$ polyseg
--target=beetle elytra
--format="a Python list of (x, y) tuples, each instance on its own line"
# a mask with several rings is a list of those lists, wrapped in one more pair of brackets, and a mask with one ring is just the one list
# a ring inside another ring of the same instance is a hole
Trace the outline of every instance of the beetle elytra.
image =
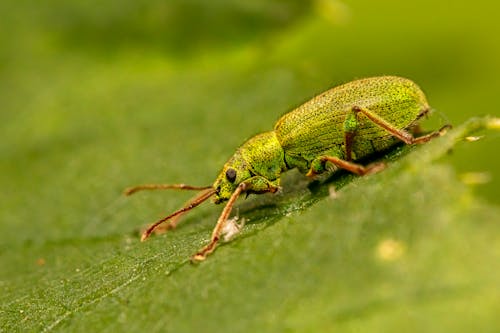
[(216, 247), (221, 237), (234, 203), (241, 194), (276, 192), (279, 188), (281, 174), (286, 171), (295, 168), (311, 178), (328, 170), (327, 165), (332, 165), (359, 175), (374, 173), (384, 168), (383, 162), (363, 165), (356, 161), (386, 149), (401, 141), (407, 144), (421, 144), (444, 134), (449, 125), (423, 136), (416, 137), (419, 119), (426, 115), (430, 110), (426, 97), (419, 87), (409, 79), (392, 76), (382, 76), (353, 81), (326, 91), (281, 117), (275, 125), (273, 130), (255, 135), (242, 144), (224, 165), (212, 186), (196, 187), (183, 184), (151, 184), (138, 186), (127, 189), (125, 193), (130, 194), (147, 189), (172, 189), (195, 190), (200, 192), (182, 208), (154, 223), (142, 235), (141, 240), (145, 240), (158, 226), (168, 221), (164, 229), (170, 229), (176, 226), (181, 215), (212, 197), (214, 203), (227, 202), (213, 230), (210, 241), (191, 258), (195, 261), (204, 260)]

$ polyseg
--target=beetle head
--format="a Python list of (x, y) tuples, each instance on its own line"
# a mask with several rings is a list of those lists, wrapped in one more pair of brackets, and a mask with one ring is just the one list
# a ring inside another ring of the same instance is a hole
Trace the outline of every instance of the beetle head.
[(240, 183), (251, 177), (251, 173), (247, 164), (240, 152), (240, 150), (235, 151), (237, 152), (227, 161), (213, 185), (215, 192), (213, 200), (216, 204), (220, 203), (229, 199)]

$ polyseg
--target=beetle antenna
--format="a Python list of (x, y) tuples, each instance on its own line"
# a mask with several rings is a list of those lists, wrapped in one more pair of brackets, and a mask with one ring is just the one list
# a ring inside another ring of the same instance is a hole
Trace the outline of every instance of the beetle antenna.
[[(204, 190), (195, 200), (190, 202), (184, 207), (161, 219), (149, 226), (147, 230), (144, 231), (141, 237), (141, 241), (145, 241), (156, 228), (161, 224), (167, 221), (196, 207), (216, 193), (216, 190), (211, 187), (203, 187), (202, 190)], [(194, 189), (190, 187), (191, 188), (180, 188), (183, 189)], [(172, 188), (177, 188), (176, 186)], [(181, 185), (185, 184), (178, 184)]]
[(212, 188), (211, 186), (204, 186), (204, 187), (185, 185), (187, 184), (144, 184), (142, 185), (136, 186), (128, 188), (124, 191), (124, 194), (128, 196), (142, 190), (159, 190), (170, 189), (191, 190), (204, 190)]

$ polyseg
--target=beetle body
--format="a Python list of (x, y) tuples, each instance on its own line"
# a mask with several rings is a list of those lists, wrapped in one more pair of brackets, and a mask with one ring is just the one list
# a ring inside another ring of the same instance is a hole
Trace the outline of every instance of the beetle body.
[[(353, 116), (353, 107), (365, 109), (382, 118), (399, 130), (411, 129), (421, 117), (430, 110), (424, 92), (412, 81), (401, 77), (386, 76), (358, 80), (333, 88), (317, 96), (280, 118), (272, 131), (259, 134), (246, 141), (226, 164), (213, 186), (217, 191), (213, 200), (217, 203), (229, 199), (238, 184), (252, 177), (262, 177), (269, 181), (270, 185), (259, 190), (264, 193), (269, 188), (279, 185), (280, 173), (296, 167), (303, 173), (307, 173), (311, 168), (312, 163), (322, 156), (334, 156), (343, 160), (358, 160), (388, 148), (399, 141), (394, 135), (378, 125), (364, 115)], [(346, 156), (346, 134), (350, 127), (354, 128), (355, 135), (351, 143), (351, 157)], [(236, 181), (229, 181), (225, 174), (231, 169), (236, 171)]]
[(400, 141), (410, 144), (423, 143), (443, 134), (448, 126), (424, 136), (414, 137), (412, 133), (418, 124), (418, 120), (430, 110), (425, 95), (415, 83), (408, 79), (392, 76), (381, 76), (353, 81), (326, 91), (281, 117), (275, 125), (273, 130), (255, 135), (238, 148), (231, 158), (226, 162), (212, 186), (202, 187), (193, 187), (182, 184), (172, 185), (144, 185), (129, 189), (126, 193), (130, 194), (142, 189), (160, 189), (169, 188), (202, 190), (198, 195), (179, 210), (151, 225), (143, 234), (142, 239), (146, 239), (156, 227), (169, 219), (166, 229), (175, 227), (178, 217), (212, 196), (215, 203), (227, 202), (212, 233), (211, 241), (193, 257), (194, 260), (202, 260), (216, 248), (235, 201), (243, 193), (273, 193), (278, 190), (281, 174), (290, 169), (296, 168), (310, 177), (326, 172), (328, 163), (359, 175), (376, 172), (384, 168), (384, 163), (377, 163), (365, 166), (356, 162), (370, 155), (386, 149)]

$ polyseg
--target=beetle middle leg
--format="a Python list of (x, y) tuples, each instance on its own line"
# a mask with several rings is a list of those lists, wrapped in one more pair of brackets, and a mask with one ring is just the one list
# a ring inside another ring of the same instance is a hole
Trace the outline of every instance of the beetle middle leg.
[(375, 173), (380, 171), (385, 168), (385, 163), (376, 163), (370, 164), (366, 166), (339, 158), (340, 157), (325, 155), (317, 158), (312, 161), (311, 166), (306, 176), (311, 177), (322, 173), (326, 171), (326, 167), (325, 166), (326, 162), (330, 162), (339, 168), (344, 169), (358, 175), (363, 175)]

